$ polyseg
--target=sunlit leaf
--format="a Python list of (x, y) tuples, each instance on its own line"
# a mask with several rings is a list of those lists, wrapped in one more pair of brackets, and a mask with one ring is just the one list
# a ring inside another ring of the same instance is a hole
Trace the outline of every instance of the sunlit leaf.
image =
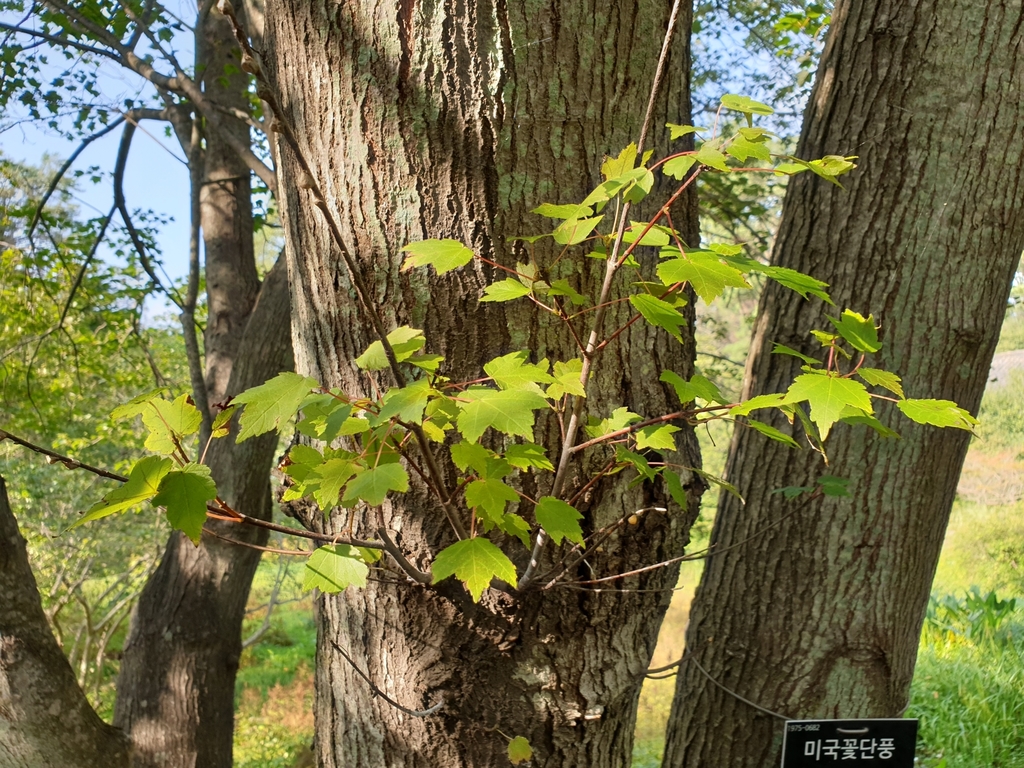
[(198, 545), (201, 538), (202, 528), (207, 516), (206, 503), (216, 498), (217, 492), (216, 485), (211, 476), (210, 467), (190, 462), (178, 470), (169, 471), (160, 482), (158, 494), (153, 498), (152, 504), (166, 507), (168, 520), (173, 528), (182, 532)]
[(407, 271), (415, 267), (432, 265), (439, 275), (463, 266), (470, 262), (474, 255), (472, 251), (460, 242), (449, 239), (431, 239), (408, 244), (402, 250), (409, 254), (403, 263), (401, 271)]
[(240, 419), (240, 431), (236, 441), (241, 442), (251, 437), (281, 428), (286, 422), (294, 416), (303, 400), (319, 385), (314, 379), (289, 372), (280, 374), (261, 385), (247, 390), (233, 398), (233, 402), (245, 406)]
[(365, 587), (369, 569), (356, 548), (343, 544), (318, 547), (306, 561), (302, 586), (304, 590), (318, 589), (325, 593), (338, 593), (350, 586)]
[(479, 601), (484, 591), (489, 585), (492, 579), (496, 578), (512, 586), (516, 585), (517, 575), (515, 566), (501, 550), (486, 538), (477, 537), (457, 542), (438, 553), (432, 565), (433, 581), (437, 583), (453, 575), (464, 583), (475, 601)]
[(546, 496), (539, 499), (535, 511), (535, 515), (538, 522), (556, 545), (561, 544), (564, 538), (578, 544), (583, 544), (583, 533), (578, 521), (582, 518), (582, 514), (569, 504), (552, 496)]

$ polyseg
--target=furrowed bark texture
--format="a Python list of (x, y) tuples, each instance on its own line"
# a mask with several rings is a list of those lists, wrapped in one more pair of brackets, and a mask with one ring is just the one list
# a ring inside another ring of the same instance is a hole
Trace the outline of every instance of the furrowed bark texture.
[[(799, 156), (860, 155), (860, 168), (843, 178), (844, 191), (807, 173), (791, 180), (773, 261), (831, 282), (836, 314), (846, 307), (876, 316), (885, 348), (867, 362), (900, 374), (909, 397), (950, 399), (976, 414), (1001, 324), (1014, 267), (1024, 246), (1024, 58), (1021, 2), (839, 1), (803, 128)], [(690, 615), (686, 648), (717, 681), (758, 704), (793, 718), (895, 717), (906, 707), (926, 603), (969, 437), (966, 432), (913, 425), (890, 403), (876, 401), (878, 418), (903, 436), (886, 440), (867, 429), (838, 424), (826, 443), (831, 463), (827, 468), (811, 450), (792, 451), (747, 429), (735, 433), (726, 474), (747, 501), (745, 506), (723, 494), (713, 534), (713, 546), (725, 548), (750, 538), (742, 547), (709, 560)], [(664, 766), (777, 766), (783, 724), (714, 687), (692, 663), (680, 667)], [(808, 330), (828, 327), (824, 307), (771, 284), (763, 295), (747, 374), (746, 395), (783, 391), (800, 371), (800, 360), (770, 353), (774, 341), (816, 355)], [(786, 485), (811, 485), (826, 472), (849, 478), (853, 498), (788, 502), (771, 491)], [(795, 508), (800, 510), (775, 528), (756, 534)]]
[[(477, 264), (439, 278), (423, 269), (400, 275), (401, 246), (426, 237), (452, 237), (507, 267), (529, 259), (526, 245), (508, 243), (507, 236), (550, 231), (553, 223), (527, 213), (540, 202), (578, 202), (598, 183), (602, 156), (616, 153), (638, 133), (668, 13), (662, 2), (416, 3), (275, 0), (267, 3), (265, 64), (290, 122), (389, 329), (405, 323), (426, 330), (429, 351), (445, 354), (444, 374), (459, 382), (480, 377), (483, 363), (500, 354), (529, 348), (533, 359), (566, 360), (579, 355), (563, 327), (538, 317), (526, 303), (478, 305), (484, 284), (506, 277)], [(322, 766), (498, 766), (506, 764), (506, 737), (525, 735), (534, 747), (533, 766), (620, 766), (629, 763), (638, 692), (677, 571), (668, 568), (612, 584), (602, 593), (559, 588), (515, 598), (491, 589), (477, 607), (453, 581), (434, 589), (372, 580), (366, 589), (318, 599), (317, 758)], [(293, 152), (279, 141), (289, 251), (297, 370), (354, 393), (371, 389), (350, 363), (374, 338), (320, 212), (303, 188)], [(662, 369), (691, 373), (693, 349), (637, 323), (598, 361), (587, 412), (602, 417), (619, 404), (645, 415), (663, 413), (675, 402), (657, 382)], [(570, 578), (612, 574), (680, 554), (695, 513), (701, 483), (691, 476), (689, 509), (648, 514), (592, 555)], [(380, 523), (400, 533), (400, 544), (421, 567), (454, 537), (436, 502), (418, 489), (356, 517), (354, 533), (371, 536)], [(587, 533), (663, 498), (649, 488), (628, 489), (617, 479), (600, 484), (580, 505)], [(689, 120), (687, 12), (683, 16), (651, 135), (661, 141), (664, 122)], [(605, 264), (577, 253), (561, 261), (554, 272), (587, 293), (599, 286)], [(375, 697), (334, 646), (343, 647), (379, 687), (406, 707), (422, 709), (445, 700), (436, 716), (412, 718)], [(696, 242), (693, 199), (673, 215), (689, 242)], [(326, 520), (316, 511), (306, 522), (331, 532), (347, 529), (344, 510)], [(696, 466), (699, 458), (693, 434), (680, 432), (683, 465)], [(607, 453), (575, 468), (572, 487), (606, 461)], [(558, 424), (541, 418), (536, 441), (554, 443)], [(523, 482), (532, 496), (548, 493), (551, 476)], [(520, 543), (504, 543), (522, 573), (528, 554)], [(540, 263), (550, 263), (555, 254), (549, 241), (535, 246)], [(605, 333), (629, 317), (625, 311), (611, 311)], [(634, 276), (622, 274), (614, 295), (623, 296)], [(647, 203), (633, 217), (651, 214)]]
[(0, 476), (0, 594), (4, 595), (0, 603), (0, 764), (8, 768), (126, 768), (128, 764), (128, 740), (122, 731), (103, 722), (90, 706), (48, 624), (27, 555), (26, 543), (19, 530), (8, 501), (4, 479)]
[[(145, 587), (134, 615), (119, 674), (115, 721), (132, 735), (134, 767), (231, 768), (235, 677), (241, 652), (241, 626), (251, 583), (261, 552), (205, 536), (199, 548), (181, 534), (173, 533), (159, 567)], [(292, 367), (287, 270), (283, 257), (260, 284), (254, 262), (249, 170), (219, 137), (207, 136), (201, 206), (209, 314), (204, 338), (208, 402), (213, 406)], [(272, 516), (269, 474), (277, 444), (276, 433), (235, 445), (236, 425), (231, 436), (213, 442), (207, 458), (221, 498), (240, 511), (265, 520)], [(246, 76), (237, 70), (238, 56), (231, 29), (221, 15), (212, 12), (205, 20), (206, 94), (222, 106), (246, 109)], [(212, 522), (206, 525), (225, 537), (262, 545), (267, 539), (265, 530)], [(238, 120), (234, 128), (240, 140), (249, 141), (249, 127)]]

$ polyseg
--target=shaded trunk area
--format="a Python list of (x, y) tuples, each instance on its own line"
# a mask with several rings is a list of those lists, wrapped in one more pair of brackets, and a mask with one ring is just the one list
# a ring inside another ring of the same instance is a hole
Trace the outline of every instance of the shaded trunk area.
[[(984, 389), (1013, 274), (1024, 243), (1024, 141), (1022, 5), (1018, 2), (919, 1), (897, 4), (867, 0), (838, 2), (799, 143), (798, 156), (860, 155), (858, 170), (843, 178), (845, 191), (807, 173), (791, 180), (772, 262), (830, 282), (835, 311), (770, 284), (762, 295), (744, 396), (783, 391), (800, 371), (800, 360), (770, 353), (775, 341), (814, 356), (821, 348), (807, 333), (847, 307), (875, 316), (885, 348), (866, 363), (900, 374), (908, 397), (951, 399), (976, 414)], [(736, 431), (726, 472), (747, 503), (723, 494), (711, 541), (716, 548), (740, 547), (709, 559), (690, 614), (686, 650), (715, 681), (762, 707), (792, 718), (897, 717), (906, 709), (922, 622), (969, 434), (912, 424), (890, 403), (880, 403), (876, 416), (902, 438), (885, 439), (863, 427), (837, 425), (827, 442), (830, 466), (810, 450), (794, 451), (751, 430)], [(664, 766), (766, 768), (779, 763), (783, 723), (713, 685), (695, 664), (682, 662), (664, 758)], [(784, 486), (809, 486), (825, 473), (849, 478), (852, 497), (788, 501), (772, 491)], [(784, 418), (772, 424), (793, 434)]]
[[(390, 329), (403, 324), (425, 329), (429, 351), (446, 355), (442, 372), (456, 382), (476, 379), (488, 359), (526, 348), (533, 359), (568, 360), (579, 356), (565, 328), (520, 304), (477, 304), (484, 286), (504, 276), (479, 263), (440, 277), (425, 271), (400, 274), (402, 245), (425, 238), (455, 238), (499, 264), (554, 260), (549, 246), (508, 242), (509, 236), (550, 231), (550, 222), (527, 213), (542, 202), (577, 203), (598, 183), (602, 157), (616, 154), (638, 134), (670, 7), (662, 2), (574, 2), (437, 4), (276, 0), (267, 4), (265, 64), (296, 136)], [(629, 764), (638, 693), (677, 574), (670, 566), (597, 589), (560, 587), (518, 596), (491, 590), (477, 606), (452, 582), (429, 588), (386, 580), (317, 601), (319, 629), (316, 687), (317, 753), (322, 766), (507, 766), (507, 738), (525, 735), (534, 747), (533, 766), (620, 766)], [(297, 370), (354, 394), (370, 388), (351, 363), (374, 339), (320, 213), (313, 204), (291, 149), (279, 142)], [(625, 528), (572, 572), (574, 579), (617, 573), (681, 554), (703, 484), (687, 472), (688, 508), (667, 506), (662, 488), (629, 487), (620, 475), (597, 484), (579, 504), (587, 533), (649, 506), (671, 507)], [(586, 412), (602, 418), (621, 405), (651, 416), (670, 411), (675, 397), (657, 382), (664, 368), (691, 375), (694, 349), (637, 322), (599, 359)], [(414, 487), (410, 494), (354, 516), (352, 534), (372, 537), (379, 524), (400, 533), (400, 545), (421, 566), (455, 537), (426, 489)], [(682, 16), (651, 134), (663, 149), (664, 122), (689, 122), (688, 10)], [(576, 254), (560, 262), (551, 278), (566, 278), (585, 294), (600, 286), (605, 262)], [(436, 714), (413, 718), (374, 696), (342, 652), (389, 696), (411, 710), (444, 703)], [(346, 511), (325, 517), (316, 509), (295, 512), (312, 528), (337, 533), (350, 530)], [(691, 196), (672, 215), (688, 242), (697, 243), (695, 204)], [(683, 465), (700, 466), (692, 430), (678, 433)], [(600, 466), (595, 458), (576, 465), (569, 486), (579, 488)], [(540, 420), (535, 442), (553, 445), (559, 435), (556, 421)], [(620, 304), (608, 316), (605, 333), (630, 317)], [(508, 547), (523, 573), (527, 551)], [(620, 277), (616, 298), (632, 278)], [(550, 546), (541, 570), (552, 569)], [(649, 268), (655, 255), (640, 255)]]
[(0, 476), (0, 594), (4, 595), (0, 603), (0, 764), (8, 768), (127, 768), (129, 743), (123, 732), (103, 722), (91, 707), (78, 684), (74, 673), (51, 631), (28, 559), (26, 545), (10, 507), (4, 479)]

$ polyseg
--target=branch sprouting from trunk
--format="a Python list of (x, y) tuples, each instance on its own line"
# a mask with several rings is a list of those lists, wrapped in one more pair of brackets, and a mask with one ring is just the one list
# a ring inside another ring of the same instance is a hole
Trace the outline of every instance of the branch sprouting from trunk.
[(420, 718), (429, 716), (438, 712), (444, 705), (446, 701), (443, 697), (434, 705), (424, 710), (415, 710), (405, 707), (389, 697), (378, 687), (374, 684), (367, 674), (362, 671), (352, 658), (335, 640), (331, 639), (331, 644), (334, 648), (350, 665), (353, 669), (369, 686), (374, 697), (379, 697), (394, 708), (410, 716)]

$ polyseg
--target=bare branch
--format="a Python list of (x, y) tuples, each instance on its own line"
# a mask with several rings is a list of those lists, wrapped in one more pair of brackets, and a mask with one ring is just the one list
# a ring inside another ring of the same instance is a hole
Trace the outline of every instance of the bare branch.
[(391, 706), (408, 715), (415, 717), (426, 717), (439, 711), (444, 705), (446, 701), (443, 697), (434, 705), (424, 710), (413, 710), (403, 706), (389, 697), (370, 680), (369, 676), (360, 669), (350, 655), (332, 638), (330, 641), (333, 647), (341, 654), (354, 670), (370, 687), (375, 697), (380, 697)]

